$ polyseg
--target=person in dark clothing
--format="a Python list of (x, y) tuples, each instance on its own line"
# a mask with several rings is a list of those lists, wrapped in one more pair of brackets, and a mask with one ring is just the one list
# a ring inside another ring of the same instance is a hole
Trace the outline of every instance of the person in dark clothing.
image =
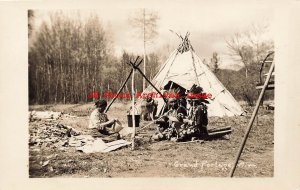
[(170, 140), (172, 137), (177, 136), (176, 131), (176, 130), (179, 126), (183, 124), (183, 118), (187, 116), (187, 112), (185, 108), (179, 105), (179, 103), (178, 99), (174, 98), (170, 98), (168, 101), (168, 105), (169, 109), (162, 118), (153, 123), (158, 124), (158, 129), (157, 133), (153, 135), (152, 139), (157, 140), (162, 140), (166, 139)]

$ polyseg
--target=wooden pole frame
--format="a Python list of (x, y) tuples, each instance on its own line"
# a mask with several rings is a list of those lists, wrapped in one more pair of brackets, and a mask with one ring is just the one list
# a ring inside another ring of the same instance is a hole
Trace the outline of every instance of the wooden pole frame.
[(132, 94), (132, 119), (133, 125), (132, 144), (132, 149), (133, 151), (135, 147), (135, 143), (134, 141), (136, 133), (135, 113), (135, 95), (134, 82), (135, 72), (138, 71), (149, 84), (159, 93), (166, 103), (167, 103), (167, 101), (166, 99), (161, 93), (151, 82), (139, 68), (138, 68), (143, 61), (143, 58), (138, 64), (137, 62), (139, 58), (139, 55), (134, 62), (131, 61), (128, 63), (127, 64), (132, 67), (132, 68), (126, 79), (123, 83), (121, 87), (118, 91), (105, 110), (105, 114), (107, 112), (118, 96), (125, 86), (131, 76), (132, 78), (131, 92)]

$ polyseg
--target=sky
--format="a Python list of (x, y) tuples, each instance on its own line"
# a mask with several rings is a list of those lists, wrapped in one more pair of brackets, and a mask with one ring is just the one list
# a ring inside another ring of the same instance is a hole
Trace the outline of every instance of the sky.
[[(186, 1), (190, 3), (183, 3), (183, 1), (173, 1), (171, 4), (166, 1), (161, 1), (161, 3), (157, 2), (153, 5), (149, 4), (139, 4), (138, 6), (128, 3), (117, 6), (113, 3), (97, 7), (93, 10), (87, 9), (79, 9), (80, 15), (86, 17), (93, 13), (97, 14), (105, 26), (110, 32), (110, 37), (113, 42), (113, 49), (116, 56), (120, 56), (124, 50), (131, 53), (143, 54), (143, 40), (137, 36), (137, 33), (130, 23), (129, 18), (133, 16), (140, 8), (145, 8), (146, 13), (152, 12), (156, 12), (159, 17), (157, 24), (157, 29), (158, 33), (157, 37), (147, 44), (146, 49), (146, 53), (157, 52), (164, 52), (168, 54), (176, 48), (180, 42), (179, 38), (174, 34), (169, 31), (172, 30), (184, 36), (186, 32), (190, 32), (190, 39), (196, 53), (200, 58), (208, 60), (212, 57), (212, 52), (217, 52), (221, 59), (221, 68), (233, 68), (232, 65), (238, 64), (228, 54), (228, 49), (225, 41), (231, 38), (235, 33), (247, 31), (253, 25), (265, 25), (269, 26), (266, 35), (266, 39), (273, 39), (272, 23), (273, 19), (273, 10), (270, 5), (256, 2), (257, 3), (219, 3), (213, 2), (209, 3), (201, 1)], [(36, 12), (35, 21), (36, 30), (43, 20), (48, 20), (48, 15), (49, 11), (45, 10), (40, 10)], [(64, 10), (67, 14), (72, 15), (75, 10)]]

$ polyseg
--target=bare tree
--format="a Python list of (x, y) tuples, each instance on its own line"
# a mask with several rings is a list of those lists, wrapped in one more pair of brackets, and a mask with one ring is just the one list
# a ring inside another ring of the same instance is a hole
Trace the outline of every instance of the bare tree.
[[(157, 13), (152, 11), (149, 11), (144, 8), (137, 11), (135, 15), (129, 19), (130, 24), (134, 27), (139, 31), (138, 34), (139, 37), (142, 37), (143, 40), (144, 58), (143, 72), (146, 74), (146, 42), (149, 42), (154, 39), (154, 37), (158, 34), (157, 31), (157, 22), (159, 18), (159, 17)], [(143, 77), (143, 91), (145, 88), (145, 80)]]
[(249, 105), (253, 105), (253, 103), (257, 95), (257, 90), (256, 92), (255, 87), (258, 81), (259, 75), (260, 61), (266, 56), (269, 51), (273, 51), (274, 47), (273, 41), (266, 38), (265, 37), (268, 27), (263, 25), (252, 25), (248, 31), (239, 33), (235, 33), (230, 39), (226, 41), (228, 49), (230, 53), (228, 54), (235, 60), (241, 62), (245, 66), (238, 72), (245, 72), (239, 76), (234, 76), (238, 79), (236, 81), (234, 78), (232, 86), (236, 86), (236, 90), (240, 95), (243, 99), (247, 101)]
[(249, 68), (251, 64), (255, 64), (257, 65), (262, 58), (270, 51), (274, 49), (274, 46), (273, 41), (264, 39), (264, 35), (267, 31), (268, 27), (263, 25), (252, 25), (250, 29), (248, 31), (241, 33), (235, 33), (230, 39), (226, 41), (228, 49), (230, 53), (229, 54), (234, 60), (239, 61), (243, 63), (245, 67), (245, 75), (247, 79), (248, 77)]

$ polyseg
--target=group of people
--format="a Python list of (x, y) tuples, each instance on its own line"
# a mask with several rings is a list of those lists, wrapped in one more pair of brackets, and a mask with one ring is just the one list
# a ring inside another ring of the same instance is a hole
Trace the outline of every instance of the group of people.
[[(158, 126), (158, 131), (151, 137), (155, 140), (165, 140), (186, 141), (203, 137), (205, 137), (208, 135), (207, 128), (208, 121), (207, 112), (207, 108), (206, 104), (209, 102), (206, 99), (200, 98), (186, 94), (187, 95), (178, 99), (172, 98), (168, 99), (168, 103), (166, 108), (162, 117), (155, 121)], [(194, 85), (188, 93), (194, 94), (198, 93), (202, 93), (202, 88), (198, 86)]]
[[(153, 140), (167, 140), (184, 141), (207, 136), (208, 135), (207, 128), (208, 121), (207, 114), (207, 105), (208, 101), (205, 99), (187, 95), (177, 98), (169, 98), (167, 103), (163, 109), (163, 113), (161, 117), (155, 118), (157, 110), (157, 102), (149, 96), (140, 106), (144, 108), (141, 114), (141, 118), (144, 120), (152, 120), (157, 126), (157, 130), (153, 136), (152, 135)], [(104, 100), (99, 100), (95, 102), (96, 109), (91, 113), (89, 127), (93, 137), (114, 136), (118, 139), (118, 132), (121, 128), (117, 128), (119, 121), (118, 119), (109, 120), (107, 116), (104, 112), (107, 106), (107, 102)], [(188, 92), (193, 94), (198, 93), (202, 93), (203, 89), (199, 86), (194, 85)]]

